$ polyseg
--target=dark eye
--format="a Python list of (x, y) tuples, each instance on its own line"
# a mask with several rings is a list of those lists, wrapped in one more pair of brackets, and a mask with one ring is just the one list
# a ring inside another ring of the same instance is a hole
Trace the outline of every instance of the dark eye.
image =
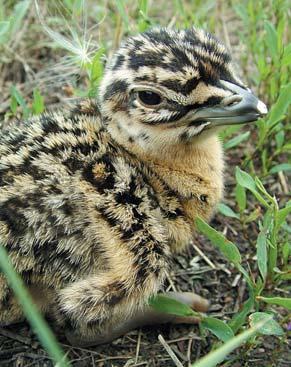
[(138, 97), (139, 99), (144, 105), (151, 106), (159, 105), (161, 102), (161, 96), (158, 94), (154, 92), (148, 91), (138, 91)]

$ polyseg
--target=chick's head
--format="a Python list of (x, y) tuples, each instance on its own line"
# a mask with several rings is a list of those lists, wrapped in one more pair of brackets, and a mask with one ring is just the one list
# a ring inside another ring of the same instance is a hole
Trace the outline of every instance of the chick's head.
[(186, 143), (194, 143), (202, 138), (215, 133), (223, 126), (231, 124), (240, 124), (254, 121), (267, 112), (266, 106), (256, 98), (235, 74), (231, 62), (231, 55), (223, 44), (210, 34), (200, 29), (176, 30), (164, 28), (155, 28), (142, 34), (129, 38), (124, 42), (108, 64), (100, 89), (100, 99), (101, 109), (104, 121), (112, 135), (122, 143), (127, 144), (138, 144), (145, 149), (156, 149), (164, 145)]

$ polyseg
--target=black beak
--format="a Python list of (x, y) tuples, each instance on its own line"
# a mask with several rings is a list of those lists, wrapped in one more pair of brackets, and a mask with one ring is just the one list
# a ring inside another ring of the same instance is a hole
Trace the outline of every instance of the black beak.
[(199, 122), (209, 122), (211, 126), (229, 125), (236, 124), (241, 124), (255, 121), (267, 114), (268, 111), (266, 105), (255, 97), (250, 90), (248, 90), (226, 81), (220, 81), (226, 88), (235, 94), (224, 98), (219, 105), (198, 109), (194, 112), (191, 124), (195, 125)]

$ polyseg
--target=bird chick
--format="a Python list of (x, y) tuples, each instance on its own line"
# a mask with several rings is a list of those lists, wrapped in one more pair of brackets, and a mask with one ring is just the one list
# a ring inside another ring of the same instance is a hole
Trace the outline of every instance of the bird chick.
[[(267, 109), (234, 74), (230, 56), (223, 44), (207, 33), (199, 29), (179, 30), (157, 28), (126, 40), (108, 64), (100, 87), (99, 104), (89, 100), (83, 100), (71, 110), (49, 112), (33, 118), (19, 126), (12, 126), (0, 134), (0, 242), (7, 250), (13, 265), (24, 281), (40, 310), (65, 329), (73, 341), (94, 343), (97, 335), (110, 334), (115, 329), (124, 331), (123, 324), (139, 318), (149, 298), (160, 289), (171, 261), (172, 254), (183, 250), (191, 240), (194, 228), (194, 220), (198, 216), (208, 220), (222, 196), (223, 186), (223, 155), (217, 132), (225, 125), (256, 121)], [(0, 323), (11, 323), (23, 319), (23, 314), (3, 275), (0, 275)]]

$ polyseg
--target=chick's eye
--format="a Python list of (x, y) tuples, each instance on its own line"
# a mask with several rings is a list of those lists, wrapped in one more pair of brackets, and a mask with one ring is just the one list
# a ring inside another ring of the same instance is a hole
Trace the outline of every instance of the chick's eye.
[(145, 105), (152, 106), (159, 105), (161, 102), (161, 96), (158, 94), (154, 92), (148, 91), (139, 91), (138, 93), (138, 97), (141, 102)]

